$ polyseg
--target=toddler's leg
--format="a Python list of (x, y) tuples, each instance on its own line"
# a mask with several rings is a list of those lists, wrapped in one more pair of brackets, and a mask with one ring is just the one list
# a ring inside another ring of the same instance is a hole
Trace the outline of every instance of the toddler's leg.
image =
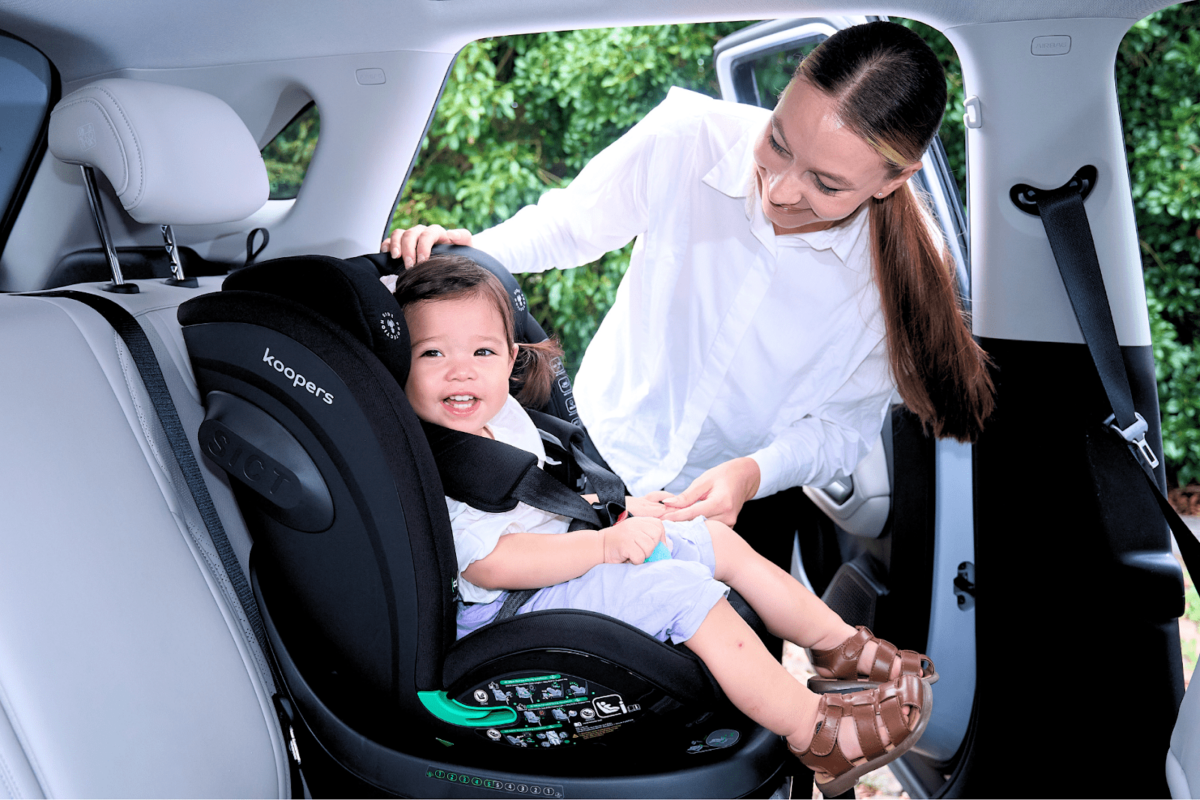
[[(820, 698), (788, 673), (726, 600), (722, 599), (714, 606), (696, 632), (686, 643), (704, 662), (735, 706), (760, 725), (787, 738), (790, 747), (798, 753), (807, 750), (813, 738)], [(838, 726), (835, 736), (842, 753), (850, 762), (862, 757), (863, 752), (854, 723)], [(880, 716), (876, 721), (881, 743), (886, 747), (892, 743), (884, 720)], [(909, 710), (900, 710), (907, 725)]]
[[(734, 531), (722, 523), (710, 520), (707, 524), (713, 543), (716, 565), (715, 577), (738, 591), (763, 620), (772, 634), (806, 648), (829, 649), (836, 647), (855, 633), (855, 628), (847, 624), (821, 600), (783, 570), (757, 553)], [(866, 675), (874, 662), (877, 645), (872, 642), (864, 647), (859, 659), (859, 670)], [(897, 658), (892, 667), (892, 679), (899, 674), (900, 662)]]

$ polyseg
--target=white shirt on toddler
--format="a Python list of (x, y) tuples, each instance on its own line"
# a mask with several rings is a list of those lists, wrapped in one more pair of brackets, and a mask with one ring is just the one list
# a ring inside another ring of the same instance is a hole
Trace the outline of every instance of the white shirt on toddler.
[[(538, 509), (520, 501), (512, 511), (500, 513), (482, 511), (446, 496), (458, 563), (458, 589), (463, 601), (469, 603), (491, 603), (501, 595), (502, 590), (483, 589), (464, 579), (461, 575), (471, 564), (488, 556), (495, 548), (502, 535), (521, 532), (554, 534), (567, 532), (570, 522), (569, 518)], [(531, 418), (513, 397), (509, 396), (501, 409), (487, 425), (495, 440), (528, 451), (537, 457), (539, 469), (544, 466), (546, 456), (541, 438)]]

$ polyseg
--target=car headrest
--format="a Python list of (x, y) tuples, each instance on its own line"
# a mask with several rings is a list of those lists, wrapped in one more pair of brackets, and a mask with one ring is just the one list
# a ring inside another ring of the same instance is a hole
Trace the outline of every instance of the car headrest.
[(52, 112), (49, 127), (49, 150), (63, 162), (90, 166), (104, 173), (130, 217), (147, 224), (212, 224), (241, 220), (261, 208), (268, 199), (270, 182), (256, 142), (237, 113), (221, 99), (203, 92), (178, 86), (117, 78), (98, 80), (61, 99)]
[(222, 286), (223, 290), (258, 292), (282, 297), (304, 306), (345, 330), (373, 351), (402, 387), (406, 382), (410, 367), (411, 345), (408, 330), (396, 299), (381, 282), (375, 265), (362, 258), (347, 260), (317, 255), (278, 258), (238, 270), (227, 277)]

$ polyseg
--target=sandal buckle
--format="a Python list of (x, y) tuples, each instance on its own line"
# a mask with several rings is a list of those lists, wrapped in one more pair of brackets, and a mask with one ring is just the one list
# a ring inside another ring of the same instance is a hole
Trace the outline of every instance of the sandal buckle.
[(1115, 423), (1116, 417), (1115, 413), (1111, 415), (1103, 422), (1129, 445), (1136, 447), (1141, 456), (1151, 469), (1157, 468), (1159, 461), (1145, 438), (1148, 431), (1148, 424), (1140, 413), (1134, 412), (1135, 422), (1126, 429), (1122, 429)]

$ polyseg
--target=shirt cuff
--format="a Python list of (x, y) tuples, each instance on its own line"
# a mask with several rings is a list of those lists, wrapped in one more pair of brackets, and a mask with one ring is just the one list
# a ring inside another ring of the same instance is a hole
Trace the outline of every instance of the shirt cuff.
[(758, 464), (760, 471), (760, 480), (758, 490), (752, 498), (756, 500), (776, 493), (787, 487), (781, 485), (785, 469), (782, 455), (775, 449), (769, 446), (749, 456)]

